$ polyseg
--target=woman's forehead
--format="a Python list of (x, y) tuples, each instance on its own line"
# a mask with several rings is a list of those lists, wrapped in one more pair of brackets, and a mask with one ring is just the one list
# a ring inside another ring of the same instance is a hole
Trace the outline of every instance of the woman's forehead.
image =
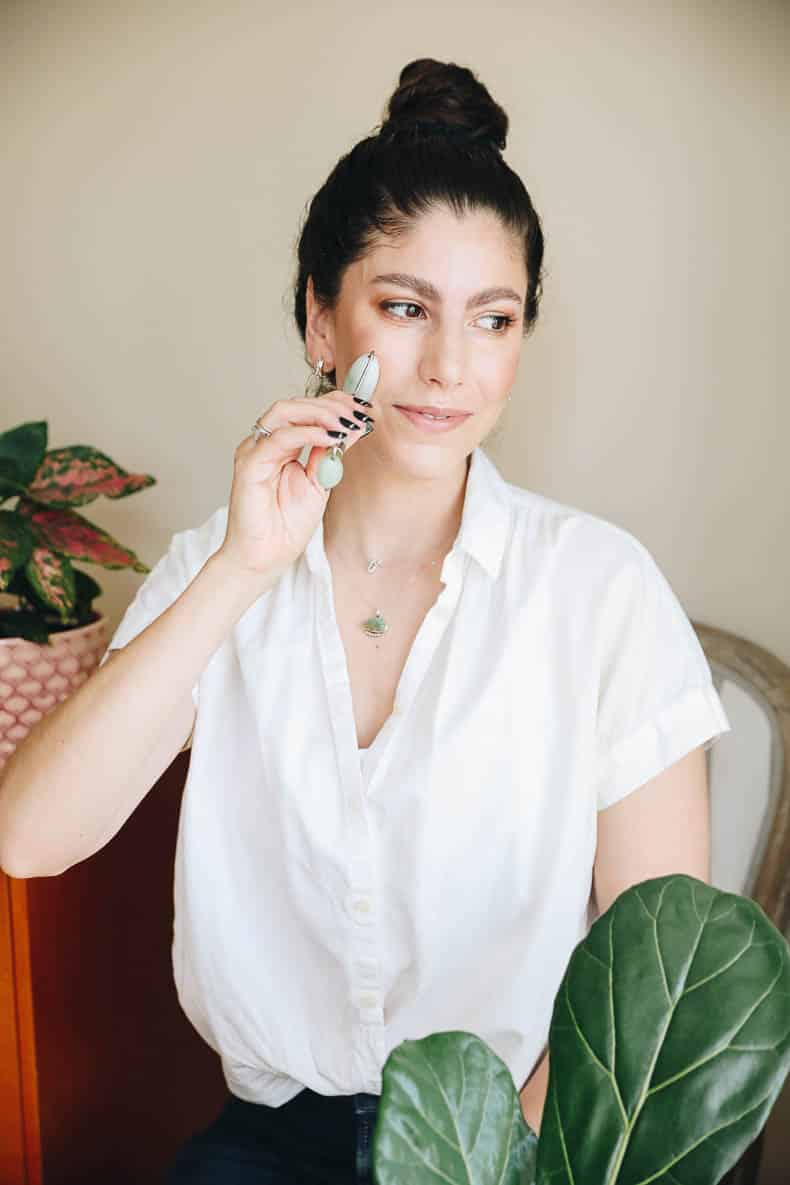
[(441, 304), (445, 296), (449, 299), (462, 299), (472, 304), (494, 300), (511, 299), (519, 303), (523, 302), (526, 286), (526, 270), (522, 253), (503, 246), (499, 251), (490, 243), (475, 241), (473, 248), (462, 238), (452, 247), (448, 247), (446, 241), (441, 244), (433, 243), (431, 251), (421, 251), (417, 245), (397, 251), (374, 251), (351, 266), (348, 287), (359, 291), (390, 287), (408, 290), (421, 300)]

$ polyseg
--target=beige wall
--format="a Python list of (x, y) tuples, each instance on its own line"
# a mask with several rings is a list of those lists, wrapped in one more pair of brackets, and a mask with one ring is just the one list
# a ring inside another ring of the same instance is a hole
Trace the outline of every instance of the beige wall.
[[(200, 522), (228, 497), (234, 447), (273, 399), (302, 391), (306, 370), (289, 305), (302, 209), (340, 155), (376, 125), (402, 65), (420, 55), (471, 65), (512, 117), (506, 157), (523, 178), (544, 221), (547, 272), (540, 325), (525, 347), (514, 399), (487, 449), (508, 479), (623, 524), (650, 548), (692, 617), (744, 635), (790, 662), (787, 371), (780, 375), (788, 329), (787, 131), (789, 6), (764, 0), (721, 0), (451, 4), (293, 4), (136, 0), (131, 4), (16, 0), (0, 9), (4, 166), (0, 196), (4, 235), (2, 428), (27, 419), (48, 419), (51, 444), (94, 443), (128, 469), (154, 473), (158, 485), (125, 501), (94, 503), (85, 512), (153, 566), (174, 531)], [(86, 567), (106, 589), (100, 604), (115, 625), (142, 576)]]
[[(1, 117), (5, 161), (0, 210), (7, 233), (0, 314), (8, 338), (3, 360), (2, 421), (47, 418), (51, 443), (92, 442), (130, 469), (152, 472), (159, 485), (125, 501), (94, 503), (89, 514), (153, 565), (175, 530), (200, 522), (229, 496), (233, 451), (255, 417), (275, 398), (301, 391), (307, 371), (289, 310), (296, 235), (304, 206), (339, 156), (378, 122), (401, 67), (414, 56), (431, 55), (472, 65), (512, 117), (506, 158), (526, 182), (545, 225), (547, 270), (541, 324), (525, 348), (513, 399), (488, 448), (508, 479), (620, 522), (650, 546), (691, 616), (745, 635), (790, 662), (790, 618), (787, 612), (790, 400), (780, 397), (780, 347), (788, 322), (787, 124), (789, 7), (755, 0), (658, 5), (649, 0), (379, 7), (356, 3), (321, 8), (243, 2), (25, 3), (2, 6), (0, 62), (7, 89)], [(93, 568), (106, 592), (99, 605), (115, 620), (142, 578)]]

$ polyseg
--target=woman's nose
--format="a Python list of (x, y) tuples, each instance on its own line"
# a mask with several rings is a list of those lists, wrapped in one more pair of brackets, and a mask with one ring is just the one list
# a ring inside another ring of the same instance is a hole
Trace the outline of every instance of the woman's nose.
[(466, 346), (457, 333), (439, 330), (433, 336), (423, 352), (420, 369), (423, 380), (428, 384), (437, 384), (444, 390), (451, 391), (455, 388), (463, 385), (466, 367)]

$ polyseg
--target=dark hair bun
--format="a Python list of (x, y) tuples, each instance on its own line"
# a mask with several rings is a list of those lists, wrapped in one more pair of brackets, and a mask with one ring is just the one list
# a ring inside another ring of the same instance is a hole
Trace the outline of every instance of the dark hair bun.
[(412, 60), (401, 72), (398, 86), (389, 101), (386, 118), (378, 135), (386, 138), (407, 137), (418, 139), (438, 136), (454, 142), (466, 144), (477, 142), (504, 150), (509, 123), (505, 110), (495, 102), (486, 88), (469, 69), (451, 62), (445, 63), (429, 58)]

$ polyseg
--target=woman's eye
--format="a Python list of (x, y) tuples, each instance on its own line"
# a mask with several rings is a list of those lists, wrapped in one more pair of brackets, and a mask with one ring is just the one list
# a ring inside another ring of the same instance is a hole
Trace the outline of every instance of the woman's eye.
[[(481, 320), (492, 320), (500, 323), (499, 328), (494, 329), (493, 332), (498, 333), (504, 333), (513, 324), (515, 319), (510, 315), (486, 314)], [(383, 302), (381, 307), (389, 311), (396, 308), (418, 309), (422, 312), (421, 306), (412, 302), (402, 301), (391, 301), (387, 302)], [(417, 319), (407, 316), (401, 316), (400, 319)]]
[(484, 319), (494, 320), (500, 322), (500, 328), (494, 331), (502, 333), (506, 331), (514, 322), (514, 317), (507, 315), (488, 314)]
[[(382, 307), (388, 310), (395, 308), (419, 308), (421, 307), (411, 302), (402, 301), (400, 302), (383, 302)], [(400, 319), (414, 319), (406, 317)]]

